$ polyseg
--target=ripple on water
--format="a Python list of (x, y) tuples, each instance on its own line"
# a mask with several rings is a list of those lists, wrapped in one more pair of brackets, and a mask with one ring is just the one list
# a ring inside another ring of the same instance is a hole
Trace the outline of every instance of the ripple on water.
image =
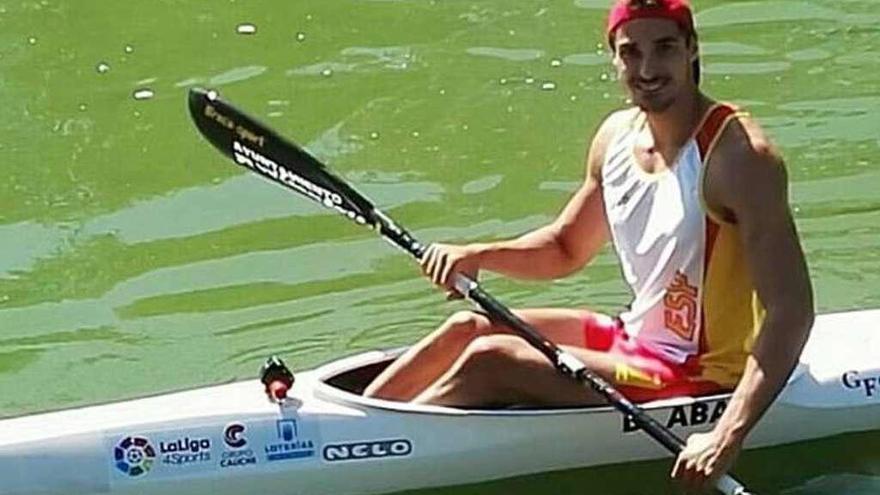
[[(174, 238), (184, 238), (269, 219), (295, 216), (308, 217), (337, 215), (334, 211), (322, 207), (310, 201), (291, 198), (292, 193), (249, 174), (243, 174), (217, 184), (183, 189), (172, 194), (139, 202), (121, 210), (93, 218), (83, 227), (83, 235), (95, 236), (110, 232), (127, 244)], [(383, 207), (390, 208), (413, 202), (438, 201), (442, 189), (435, 184), (423, 182), (403, 182), (383, 184), (358, 184), (357, 187)], [(175, 218), (172, 223), (167, 218)]]
[(610, 63), (610, 58), (606, 53), (602, 52), (603, 53), (579, 53), (567, 55), (563, 59), (563, 63), (567, 65), (590, 66), (605, 65)]
[(785, 55), (789, 60), (796, 61), (811, 61), (827, 59), (832, 55), (829, 51), (818, 48), (809, 48), (807, 49), (798, 50), (790, 52)]
[(462, 186), (462, 192), (466, 194), (475, 194), (484, 192), (496, 188), (503, 180), (503, 175), (491, 175), (468, 182)]
[(788, 147), (796, 146), (815, 145), (819, 139), (833, 141), (841, 145), (846, 142), (877, 141), (877, 115), (868, 109), (877, 108), (880, 103), (880, 97), (862, 97), (860, 98), (832, 98), (820, 100), (796, 101), (779, 105), (779, 109), (790, 114), (782, 116), (761, 119), (768, 129), (773, 129), (774, 136)]
[(481, 46), (479, 47), (471, 47), (466, 49), (466, 53), (477, 56), (482, 56), (502, 59), (510, 61), (526, 61), (537, 60), (544, 56), (544, 51), (530, 48), (525, 48), (517, 49)]
[(267, 71), (267, 67), (256, 65), (250, 66), (238, 67), (211, 77), (208, 81), (209, 86), (218, 86), (249, 79), (256, 77)]
[(696, 17), (697, 24), (701, 28), (728, 26), (740, 24), (749, 24), (817, 20), (833, 21), (848, 24), (872, 24), (880, 21), (880, 15), (853, 15), (845, 14), (837, 10), (821, 6), (813, 2), (771, 1), (758, 2), (751, 2), (735, 2), (726, 3), (697, 12)]
[(747, 44), (739, 42), (717, 42), (704, 41), (700, 42), (700, 55), (764, 55), (769, 52), (764, 48), (756, 45)]
[(23, 222), (14, 224), (0, 225), (0, 274), (0, 278), (11, 277), (14, 273), (29, 270), (36, 261), (42, 257), (49, 256), (59, 248), (67, 234), (60, 229), (32, 222)]
[(340, 51), (338, 60), (327, 60), (316, 63), (290, 69), (286, 71), (287, 76), (298, 75), (306, 75), (310, 76), (321, 75), (325, 76), (332, 73), (373, 72), (380, 72), (387, 69), (397, 71), (410, 69), (417, 60), (410, 47), (403, 46), (368, 47), (354, 46), (345, 48)]
[(787, 61), (771, 61), (769, 62), (714, 62), (705, 64), (704, 68), (704, 72), (708, 74), (763, 74), (788, 71), (791, 67), (791, 63)]
[(605, 0), (575, 0), (574, 2), (575, 6), (582, 8), (589, 9), (595, 9), (597, 10), (608, 11), (609, 1)]

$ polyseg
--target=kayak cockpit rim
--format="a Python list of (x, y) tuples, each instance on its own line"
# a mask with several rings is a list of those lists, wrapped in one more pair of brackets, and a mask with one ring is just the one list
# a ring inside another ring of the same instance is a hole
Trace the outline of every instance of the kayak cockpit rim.
[[(314, 370), (312, 387), (314, 395), (322, 400), (349, 406), (364, 408), (373, 408), (391, 411), (410, 413), (455, 416), (471, 415), (486, 416), (526, 416), (607, 413), (615, 409), (609, 405), (578, 407), (540, 408), (471, 409), (419, 404), (364, 397), (360, 392), (365, 385), (394, 359), (404, 351), (405, 347), (382, 351), (371, 351), (354, 355), (331, 362)], [(730, 392), (697, 397), (684, 396), (660, 400), (639, 404), (645, 410), (662, 409), (701, 402), (713, 402), (730, 398)]]

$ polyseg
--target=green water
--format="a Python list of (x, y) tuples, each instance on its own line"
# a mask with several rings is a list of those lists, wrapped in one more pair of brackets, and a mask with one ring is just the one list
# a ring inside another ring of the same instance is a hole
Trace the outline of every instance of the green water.
[[(365, 231), (233, 167), (196, 135), (185, 111), (185, 91), (193, 85), (212, 87), (310, 149), (425, 240), (463, 241), (515, 235), (551, 219), (581, 178), (585, 144), (603, 116), (623, 103), (600, 38), (606, 0), (531, 2), (432, 0), (168, 1), (0, 1), (0, 407), (1, 417), (251, 377), (265, 356), (276, 352), (300, 369), (364, 349), (402, 345), (416, 340), (465, 303), (443, 301), (406, 257)], [(736, 1), (697, 1), (707, 93), (748, 107), (781, 146), (789, 166), (794, 207), (821, 310), (880, 307), (880, 70), (880, 0)], [(777, 455), (745, 454), (742, 471), (767, 494), (876, 493), (880, 488), (877, 435), (804, 445)], [(511, 306), (584, 305), (613, 313), (629, 299), (613, 257), (607, 252), (585, 272), (555, 283), (523, 283), (488, 277), (486, 287)], [(581, 492), (579, 485), (602, 487), (590, 493), (646, 493), (644, 479), (662, 480), (669, 463), (649, 464), (529, 478), (467, 492)], [(255, 25), (255, 34), (238, 34), (241, 24)]]

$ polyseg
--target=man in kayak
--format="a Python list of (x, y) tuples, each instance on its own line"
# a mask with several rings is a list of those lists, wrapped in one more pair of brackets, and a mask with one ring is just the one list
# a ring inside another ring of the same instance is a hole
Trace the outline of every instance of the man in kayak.
[[(641, 401), (680, 395), (698, 395), (735, 389), (727, 409), (711, 433), (691, 436), (672, 473), (690, 486), (706, 486), (730, 467), (744, 439), (783, 386), (797, 361), (814, 319), (812, 293), (805, 261), (787, 201), (787, 176), (782, 160), (767, 136), (751, 118), (731, 106), (714, 101), (699, 90), (699, 55), (692, 11), (684, 0), (618, 0), (610, 10), (606, 32), (620, 79), (634, 106), (611, 114), (599, 127), (586, 158), (584, 182), (551, 224), (511, 240), (463, 245), (432, 244), (422, 260), (423, 271), (437, 284), (452, 292), (453, 273), (476, 277), (480, 268), (522, 279), (553, 279), (581, 270), (611, 238), (634, 298), (627, 310), (614, 318), (582, 309), (524, 309), (516, 314), (614, 384), (632, 400)], [(602, 399), (556, 371), (547, 358), (521, 338), (477, 311), (462, 311), (402, 355), (367, 388), (366, 395), (394, 400), (469, 407), (506, 404), (579, 405), (602, 403)]]

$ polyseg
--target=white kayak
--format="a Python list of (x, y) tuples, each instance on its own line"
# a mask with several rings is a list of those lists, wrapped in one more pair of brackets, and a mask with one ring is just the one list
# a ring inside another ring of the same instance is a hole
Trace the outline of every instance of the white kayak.
[[(344, 359), (299, 374), (286, 402), (280, 405), (270, 401), (258, 379), (109, 404), (2, 420), (0, 424), (0, 494), (186, 494), (239, 495), (243, 493), (328, 495), (333, 494), (365, 495), (428, 487), (463, 484), (540, 472), (666, 457), (668, 453), (630, 425), (612, 408), (472, 410), (416, 405), (363, 398), (357, 393), (396, 353), (372, 351)], [(797, 369), (782, 394), (750, 436), (746, 447), (767, 446), (880, 428), (880, 309), (820, 315)], [(695, 398), (685, 397), (644, 404), (650, 414), (682, 436), (710, 428), (724, 410), (728, 395)]]

